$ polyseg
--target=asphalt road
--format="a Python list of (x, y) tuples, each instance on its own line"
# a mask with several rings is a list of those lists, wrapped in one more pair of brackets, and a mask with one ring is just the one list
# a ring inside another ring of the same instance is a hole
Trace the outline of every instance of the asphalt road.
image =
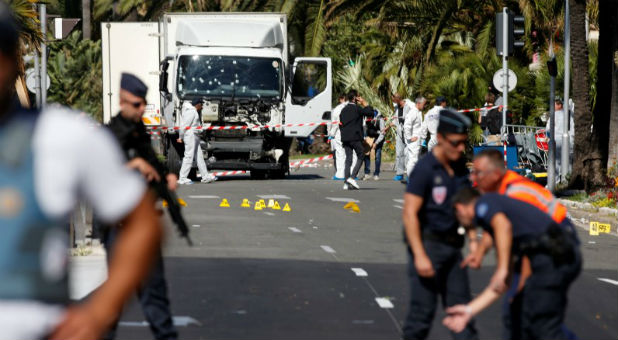
[[(304, 168), (284, 180), (250, 180), (248, 175), (224, 178), (212, 184), (196, 184), (181, 187), (179, 194), (189, 204), (184, 210), (196, 246), (190, 248), (170, 227), (165, 248), (166, 267), (173, 312), (182, 339), (399, 339), (409, 296), (406, 272), (406, 251), (402, 240), (401, 213), (403, 185), (391, 180), (393, 172), (383, 172), (383, 180), (360, 182), (361, 191), (342, 191), (342, 183), (330, 180), (332, 169)], [(590, 236), (579, 228), (586, 268), (571, 289), (567, 325), (583, 339), (618, 339), (618, 237), (612, 235)], [(118, 339), (136, 339), (153, 338), (134, 299), (124, 311)], [(496, 304), (476, 318), (481, 339), (500, 338), (500, 306)], [(254, 200), (273, 197), (282, 205), (289, 202), (291, 213), (267, 209), (260, 211), (239, 207), (243, 199)], [(470, 271), (473, 294), (477, 294), (484, 288), (492, 273), (494, 263), (490, 258), (479, 271)], [(445, 313), (438, 311), (429, 339), (451, 338), (440, 322)], [(359, 214), (344, 210), (345, 201), (358, 200)], [(229, 200), (230, 208), (219, 208), (222, 198)]]

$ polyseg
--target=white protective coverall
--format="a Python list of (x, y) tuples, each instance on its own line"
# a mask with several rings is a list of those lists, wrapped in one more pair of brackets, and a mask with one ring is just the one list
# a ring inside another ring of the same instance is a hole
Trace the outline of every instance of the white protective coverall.
[(444, 107), (436, 105), (431, 109), (426, 114), (421, 127), (420, 136), (421, 141), (426, 139), (429, 132), (430, 138), (427, 147), (430, 152), (437, 143), (437, 132), (439, 121), (439, 113)]
[[(181, 121), (181, 128), (179, 131), (179, 137), (182, 139), (185, 146), (185, 150), (179, 177), (179, 181), (186, 181), (195, 160), (197, 164), (199, 172), (202, 177), (202, 181), (206, 182), (211, 180), (213, 178), (208, 173), (200, 144), (200, 139), (196, 132), (195, 128), (201, 126), (198, 113), (196, 109), (189, 101), (185, 101), (182, 106)], [(185, 129), (186, 127), (190, 127), (190, 129)]]
[[(342, 144), (339, 124), (330, 124), (328, 131), (328, 135), (333, 138), (331, 141), (331, 148), (334, 152), (336, 172), (335, 173), (335, 177), (342, 179), (344, 178), (345, 164), (346, 155)], [(349, 103), (345, 102), (338, 105), (332, 110), (331, 117), (331, 122), (339, 122), (342, 109)], [(352, 169), (357, 161), (358, 161), (355, 152), (353, 156)]]
[[(422, 114), (420, 110), (418, 110), (415, 104), (407, 99), (404, 108), (405, 119), (404, 124), (404, 137), (406, 144), (406, 172), (408, 176), (410, 175), (419, 158), (420, 150), (420, 140), (419, 136), (421, 131), (422, 121)], [(416, 141), (412, 141), (415, 137)]]

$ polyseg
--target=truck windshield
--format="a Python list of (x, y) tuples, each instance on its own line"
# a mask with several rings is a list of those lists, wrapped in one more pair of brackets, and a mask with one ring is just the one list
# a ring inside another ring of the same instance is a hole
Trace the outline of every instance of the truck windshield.
[(282, 86), (281, 82), (282, 74), (282, 67), (280, 59), (268, 58), (225, 56), (185, 55), (178, 58), (178, 78), (177, 87), (178, 95), (182, 98), (189, 96), (220, 97), (281, 97)]

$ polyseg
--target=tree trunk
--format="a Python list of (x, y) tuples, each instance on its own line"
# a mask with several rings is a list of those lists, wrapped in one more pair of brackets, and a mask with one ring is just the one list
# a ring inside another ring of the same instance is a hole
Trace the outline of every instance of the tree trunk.
[[(583, 188), (588, 192), (592, 191), (606, 184), (606, 168), (607, 152), (604, 153), (601, 140), (600, 135), (606, 136), (609, 128), (607, 123), (603, 124), (603, 115), (599, 113), (595, 116), (592, 115), (589, 98), (590, 80), (589, 71), (588, 48), (585, 33), (586, 0), (569, 0), (570, 7), (571, 33), (573, 76), (573, 100), (575, 104), (575, 114), (574, 118), (575, 128), (574, 155), (573, 170), (570, 182), (570, 187)], [(593, 125), (593, 131), (590, 130)]]
[(91, 39), (91, 5), (90, 0), (82, 0), (82, 23), (83, 39)]
[[(600, 31), (601, 37), (609, 37), (610, 41), (607, 42), (612, 46), (609, 50), (609, 68), (604, 71), (611, 75), (610, 112), (609, 134), (608, 157), (608, 168), (617, 167), (618, 159), (618, 2), (601, 1), (599, 5), (600, 23)], [(600, 58), (599, 60), (599, 72), (600, 70)]]

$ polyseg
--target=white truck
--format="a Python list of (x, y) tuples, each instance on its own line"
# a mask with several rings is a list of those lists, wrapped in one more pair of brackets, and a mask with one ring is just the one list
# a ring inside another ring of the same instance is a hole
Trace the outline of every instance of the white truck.
[(184, 146), (176, 142), (181, 114), (182, 103), (196, 98), (203, 99), (201, 139), (202, 150), (209, 169), (236, 170), (250, 170), (252, 177), (282, 178), (289, 170), (289, 149), (293, 137), (302, 138), (310, 136), (316, 128), (316, 124), (330, 122), (330, 111), (332, 103), (332, 71), (330, 58), (312, 58), (298, 57), (290, 65), (287, 32), (287, 19), (285, 14), (275, 13), (166, 13), (156, 22), (123, 23), (117, 22), (101, 23), (102, 47), (104, 124), (120, 110), (118, 96), (121, 72), (130, 72), (141, 78), (149, 87), (146, 112), (142, 122), (155, 133), (160, 133), (160, 149), (166, 156), (170, 170), (177, 173), (180, 169)]

